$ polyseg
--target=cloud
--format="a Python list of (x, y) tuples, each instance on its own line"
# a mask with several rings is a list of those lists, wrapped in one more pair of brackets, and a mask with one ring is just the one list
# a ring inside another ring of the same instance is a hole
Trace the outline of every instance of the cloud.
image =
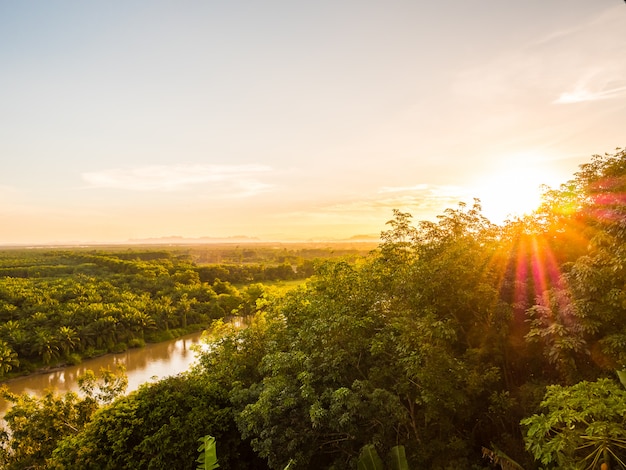
[(268, 189), (272, 186), (257, 179), (259, 175), (266, 173), (271, 170), (268, 166), (251, 164), (245, 165), (214, 165), (192, 164), (178, 164), (176, 165), (156, 165), (132, 168), (126, 168), (108, 169), (100, 171), (83, 173), (82, 178), (93, 188), (105, 188), (132, 191), (174, 192), (188, 190), (199, 185), (210, 184), (213, 189), (217, 188), (225, 192), (222, 196), (250, 196)]
[(460, 73), (452, 91), (457, 99), (465, 98), (498, 105), (508, 101), (516, 107), (529, 101), (529, 96), (538, 103), (546, 99), (546, 104), (551, 102), (560, 104), (594, 100), (619, 98), (626, 95), (626, 63), (623, 59), (626, 53), (621, 24), (623, 15), (616, 11), (624, 9), (621, 5), (616, 8), (611, 8), (568, 29), (550, 33), (482, 64), (477, 65)]
[[(347, 199), (326, 204), (306, 208), (276, 215), (280, 218), (316, 220), (320, 222), (341, 224), (349, 221), (378, 220), (391, 218), (393, 208), (411, 213), (418, 220), (430, 219), (441, 213), (447, 208), (457, 206), (460, 201), (467, 202), (469, 198), (464, 189), (454, 186), (419, 184), (414, 186), (398, 187), (382, 187), (375, 194), (364, 195), (354, 199)], [(377, 227), (379, 222), (375, 222)]]
[(418, 212), (414, 215), (425, 214), (434, 215), (449, 207), (454, 207), (462, 200), (466, 200), (469, 196), (462, 188), (452, 185), (437, 185), (420, 184), (410, 187), (383, 187), (378, 190), (379, 194), (394, 194), (383, 198), (376, 198), (376, 204), (381, 207), (384, 207), (390, 210), (395, 208), (405, 210), (414, 210)]
[(360, 200), (347, 201), (326, 206), (323, 210), (328, 213), (357, 213), (361, 212), (384, 213), (390, 215), (393, 209), (397, 209), (410, 212), (417, 218), (432, 217), (447, 208), (456, 206), (462, 200), (468, 199), (466, 193), (460, 188), (455, 186), (419, 184), (414, 186), (398, 187), (383, 187), (378, 190), (377, 194), (371, 195)]
[(626, 97), (626, 81), (624, 77), (626, 73), (626, 64), (623, 59), (626, 52), (626, 45), (623, 40), (622, 15), (622, 5), (605, 10), (602, 14), (593, 18), (576, 30), (572, 31), (563, 38), (562, 46), (566, 44), (570, 47), (562, 49), (570, 51), (566, 62), (557, 65), (563, 65), (559, 69), (569, 71), (564, 76), (569, 83), (563, 87), (564, 91), (552, 102), (556, 104), (565, 104), (621, 98)]
[(596, 91), (591, 90), (585, 85), (579, 85), (572, 91), (563, 93), (552, 103), (557, 104), (569, 104), (583, 102), (621, 98), (626, 96), (626, 86), (617, 87), (615, 88), (595, 90)]

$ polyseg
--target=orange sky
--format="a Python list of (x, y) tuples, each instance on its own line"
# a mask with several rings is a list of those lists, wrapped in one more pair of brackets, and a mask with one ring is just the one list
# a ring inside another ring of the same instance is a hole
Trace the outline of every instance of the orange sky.
[(412, 213), (416, 219), (429, 219), (458, 202), (481, 198), (486, 215), (496, 222), (532, 209), (538, 201), (538, 184), (559, 185), (595, 153), (610, 152), (624, 144), (626, 115), (626, 5), (616, 0), (589, 0), (448, 2), (394, 1), (244, 2), (48, 2), (37, 0), (0, 4), (0, 86), (0, 244), (115, 242), (163, 236), (214, 237), (245, 235), (267, 240), (347, 238), (359, 234), (379, 234), (395, 208)]

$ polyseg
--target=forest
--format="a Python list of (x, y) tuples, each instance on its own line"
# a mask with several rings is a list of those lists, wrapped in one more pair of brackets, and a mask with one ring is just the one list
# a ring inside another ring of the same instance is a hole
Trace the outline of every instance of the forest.
[[(235, 315), (249, 315), (254, 311), (256, 302), (269, 289), (276, 290), (280, 283), (298, 282), (312, 275), (316, 260), (336, 257), (349, 258), (368, 252), (368, 244), (334, 250), (332, 246), (321, 248), (309, 246), (263, 246), (245, 247), (224, 245), (180, 247), (163, 249), (145, 247), (59, 250), (37, 249), (16, 249), (0, 251), (0, 379), (54, 366), (77, 363), (83, 359), (171, 338), (208, 327), (213, 320)], [(220, 263), (208, 263), (206, 259), (217, 259)]]
[[(241, 249), (234, 255), (209, 260), (184, 249), (98, 251), (83, 249), (63, 251), (11, 250), (1, 253), (0, 267), (0, 371), (6, 375), (135, 345), (194, 328), (207, 328), (196, 365), (189, 372), (146, 384), (126, 395), (124, 373), (107, 370), (84, 376), (81, 394), (48, 392), (40, 398), (0, 391), (11, 403), (0, 439), (0, 461), (5, 469), (181, 469), (216, 468), (198, 448), (206, 435), (215, 439), (217, 463), (223, 469), (626, 469), (626, 151), (618, 148), (613, 154), (595, 155), (559, 188), (546, 189), (541, 206), (532, 214), (495, 225), (483, 215), (479, 201), (447, 209), (434, 220), (414, 222), (411, 214), (395, 210), (375, 250), (306, 255), (282, 251), (282, 258), (262, 259)], [(241, 329), (225, 320), (233, 312), (251, 317), (251, 325)], [(272, 287), (271, 280), (297, 280), (291, 289)]]

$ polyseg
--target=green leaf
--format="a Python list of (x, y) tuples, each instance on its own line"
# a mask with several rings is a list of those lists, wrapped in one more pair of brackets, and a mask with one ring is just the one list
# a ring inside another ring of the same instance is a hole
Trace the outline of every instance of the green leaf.
[(212, 470), (218, 468), (219, 464), (217, 463), (216, 446), (215, 438), (211, 436), (207, 435), (197, 440), (201, 443), (197, 451), (201, 453), (196, 461), (201, 465), (198, 465), (197, 470)]
[(626, 386), (626, 369), (621, 369), (623, 370), (617, 370), (617, 375), (621, 383), (625, 388)]
[(408, 462), (406, 458), (405, 449), (403, 445), (399, 445), (392, 448), (390, 452), (390, 456), (392, 464), (392, 470), (409, 470)]
[(482, 452), (483, 458), (487, 458), (495, 465), (499, 465), (502, 470), (523, 470), (523, 467), (516, 462), (503, 452), (494, 446), (493, 450), (483, 447)]
[(383, 463), (378, 454), (373, 444), (368, 444), (361, 449), (359, 459), (357, 464), (358, 470), (383, 470)]

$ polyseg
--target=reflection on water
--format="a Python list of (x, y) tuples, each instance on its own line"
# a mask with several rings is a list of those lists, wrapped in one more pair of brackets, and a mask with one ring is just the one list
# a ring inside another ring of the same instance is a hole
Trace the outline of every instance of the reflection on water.
[[(53, 389), (60, 393), (64, 393), (68, 391), (78, 391), (77, 379), (89, 368), (97, 374), (101, 368), (109, 367), (114, 371), (117, 364), (121, 364), (125, 367), (128, 378), (128, 385), (127, 392), (135, 390), (143, 383), (159, 379), (185, 371), (196, 360), (195, 352), (190, 349), (191, 345), (199, 342), (202, 333), (198, 332), (178, 339), (154, 344), (148, 344), (144, 348), (132, 349), (122, 353), (110, 354), (96, 358), (87, 360), (76, 366), (69, 366), (49, 373), (37, 374), (15, 379), (5, 383), (10, 392), (18, 394), (25, 393), (40, 395), (45, 389)], [(0, 416), (6, 411), (8, 403), (0, 399)]]

